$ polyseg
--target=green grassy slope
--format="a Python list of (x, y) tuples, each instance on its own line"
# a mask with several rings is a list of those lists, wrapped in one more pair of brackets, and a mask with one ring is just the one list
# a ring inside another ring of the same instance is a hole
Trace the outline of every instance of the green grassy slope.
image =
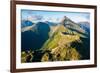
[(22, 53), (21, 57), (22, 56), (21, 60), (22, 58), (22, 63), (29, 62), (38, 62), (53, 61), (64, 61), (77, 60), (86, 59), (89, 53), (88, 51), (89, 51), (87, 46), (90, 44), (85, 40), (87, 40), (87, 36), (86, 36), (83, 34), (81, 33), (84, 33), (84, 30), (80, 29), (79, 26), (76, 25), (74, 28), (77, 27), (78, 30), (80, 30), (79, 32), (75, 30), (73, 30), (69, 28), (68, 28), (61, 24), (61, 25), (56, 26), (52, 27), (51, 26), (51, 31), (49, 33), (49, 38), (44, 44), (41, 49), (36, 51), (32, 50), (33, 51), (28, 51), (28, 53), (22, 52)]
[[(54, 61), (55, 59), (60, 60), (76, 60), (80, 59), (81, 55), (79, 53), (76, 49), (71, 47), (71, 43), (75, 41), (80, 42), (81, 42), (80, 38), (80, 34), (75, 34), (70, 30), (66, 28), (62, 25), (58, 26), (56, 27), (58, 27), (52, 36), (52, 37), (49, 38), (51, 39), (48, 39), (42, 48), (42, 50), (47, 50), (51, 51), (51, 52), (55, 57)], [(63, 32), (66, 32), (66, 34), (61, 33)]]

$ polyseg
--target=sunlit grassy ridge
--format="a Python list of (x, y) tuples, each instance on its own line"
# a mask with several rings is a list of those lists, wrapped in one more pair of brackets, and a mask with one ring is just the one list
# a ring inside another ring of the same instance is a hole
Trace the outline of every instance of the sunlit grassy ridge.
[[(50, 36), (50, 39), (48, 39), (42, 48), (45, 49), (52, 49), (58, 46), (62, 45), (66, 45), (72, 42), (77, 40), (78, 42), (80, 40), (80, 36), (77, 34), (74, 35), (73, 32), (66, 28), (62, 25), (61, 25), (59, 26), (58, 27), (58, 28), (54, 33), (51, 38)], [(64, 31), (66, 34), (63, 34)]]
[[(77, 51), (76, 49), (71, 47), (71, 42), (76, 41), (80, 41), (80, 36), (75, 34), (74, 36), (73, 32), (66, 28), (62, 25), (61, 25), (59, 26), (58, 27), (50, 39), (47, 40), (47, 41), (42, 48), (42, 49), (49, 50), (50, 50), (52, 54), (55, 54), (55, 59), (59, 60), (78, 60), (81, 56)], [(63, 32), (66, 32), (66, 34), (63, 34)], [(58, 58), (59, 55), (59, 59)]]
[[(35, 50), (37, 51), (32, 50), (26, 51), (22, 51), (21, 56), (21, 61), (22, 63), (29, 62), (38, 62), (53, 61), (66, 61), (75, 60), (79, 60), (83, 59), (85, 54), (84, 55), (84, 51), (87, 51), (87, 49), (85, 45), (88, 45), (86, 39), (87, 37), (84, 35), (74, 30), (72, 30), (69, 28), (68, 28), (61, 24), (61, 25), (56, 26), (52, 27), (51, 26), (51, 31), (49, 33), (49, 37), (47, 41), (46, 39), (46, 41), (40, 50)], [(83, 31), (82, 29), (81, 33)], [(83, 37), (83, 41), (82, 39)]]

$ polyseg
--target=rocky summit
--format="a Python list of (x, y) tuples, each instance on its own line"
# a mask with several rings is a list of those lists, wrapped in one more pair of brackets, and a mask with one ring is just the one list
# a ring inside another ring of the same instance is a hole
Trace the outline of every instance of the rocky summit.
[[(21, 35), (23, 40), (22, 41), (22, 45), (23, 43), (22, 48), (21, 59), (22, 63), (29, 62), (37, 62), (54, 61), (66, 61), (77, 60), (81, 60), (90, 59), (90, 35), (89, 31), (84, 30), (80, 25), (80, 24), (74, 22), (70, 19), (68, 17), (64, 16), (61, 22), (57, 24), (58, 23), (54, 24), (54, 23), (50, 25), (50, 22), (46, 23), (48, 22), (39, 22), (33, 25), (35, 26), (31, 28), (26, 31), (22, 32), (22, 34)], [(30, 44), (34, 46), (29, 46)], [(30, 38), (30, 42), (29, 40)], [(27, 37), (28, 36), (30, 37)]]

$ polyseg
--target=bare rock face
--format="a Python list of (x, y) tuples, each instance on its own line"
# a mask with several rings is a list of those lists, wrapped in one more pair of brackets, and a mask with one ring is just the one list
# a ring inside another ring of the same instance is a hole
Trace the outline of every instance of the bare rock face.
[[(56, 61), (62, 61), (79, 60), (83, 60), (90, 59), (90, 38), (89, 36), (84, 29), (79, 26), (81, 25), (78, 25), (78, 24), (74, 22), (66, 16), (64, 16), (60, 24), (53, 26), (52, 27), (52, 32), (51, 29), (48, 25), (47, 23), (42, 22), (37, 24), (36, 26), (37, 26), (35, 31), (32, 30), (30, 35), (31, 39), (29, 40), (33, 39), (32, 43), (31, 43), (28, 45), (32, 44), (33, 46), (28, 48), (31, 48), (31, 49), (32, 51), (27, 52), (26, 50), (22, 50), (22, 62), (39, 62)], [(35, 38), (31, 37), (35, 35), (36, 36)], [(34, 50), (34, 48), (33, 48), (31, 47), (33, 47), (38, 48)], [(41, 43), (40, 46), (38, 46), (40, 45), (38, 44), (42, 42), (42, 46)], [(52, 33), (52, 34), (50, 37), (49, 34), (50, 34)], [(42, 41), (40, 41), (42, 38), (43, 42)], [(26, 33), (29, 34), (29, 32)], [(28, 38), (27, 38), (28, 40), (30, 39)], [(45, 41), (43, 40), (44, 38), (45, 40)], [(22, 48), (24, 49), (26, 48)], [(25, 32), (24, 33), (25, 35)], [(27, 48), (26, 49), (28, 50)]]

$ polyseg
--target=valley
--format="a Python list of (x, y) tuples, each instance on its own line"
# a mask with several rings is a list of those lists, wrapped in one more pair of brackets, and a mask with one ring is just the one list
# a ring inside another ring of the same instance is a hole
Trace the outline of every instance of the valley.
[(89, 27), (86, 31), (84, 28), (85, 28), (85, 25), (83, 29), (82, 27), (83, 26), (79, 24), (74, 22), (70, 19), (66, 17), (64, 17), (62, 21), (60, 22), (62, 23), (58, 23), (58, 25), (53, 23), (53, 24), (48, 22), (47, 24), (47, 22), (43, 22), (33, 23), (33, 25), (22, 28), (21, 36), (22, 40), (22, 45), (21, 49), (22, 47), (21, 59), (22, 57), (21, 61), (22, 63), (31, 62), (44, 62), (49, 61), (47, 62), (52, 61), (66, 61), (77, 60), (81, 60), (90, 59), (90, 31), (89, 33), (90, 28)]

